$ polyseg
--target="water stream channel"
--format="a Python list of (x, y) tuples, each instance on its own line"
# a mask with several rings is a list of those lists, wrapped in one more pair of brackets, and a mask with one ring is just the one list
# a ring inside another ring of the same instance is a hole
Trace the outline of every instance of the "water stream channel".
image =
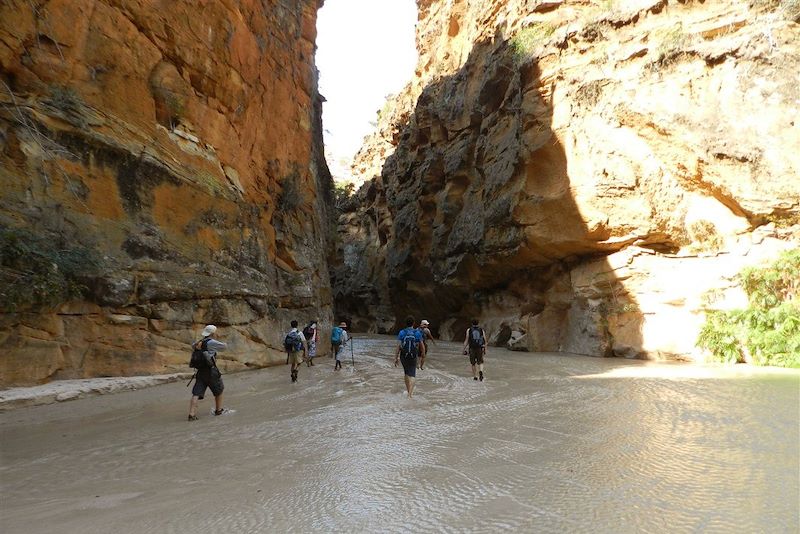
[(356, 362), (335, 373), (330, 359), (321, 357), (313, 368), (302, 367), (298, 383), (290, 383), (288, 366), (226, 375), (226, 405), (236, 411), (226, 416), (212, 417), (210, 397), (202, 401), (199, 421), (186, 422), (189, 390), (181, 383), (39, 407), (23, 408), (0, 414), (1, 441), (2, 531), (6, 533), (62, 533), (414, 532), (800, 532), (800, 372), (700, 366), (559, 355), (526, 354), (491, 348), (487, 357), (486, 382), (473, 382), (467, 359), (455, 343), (439, 343), (418, 378), (415, 399), (405, 399), (402, 370), (392, 367), (393, 340), (385, 336), (357, 337), (353, 354)]

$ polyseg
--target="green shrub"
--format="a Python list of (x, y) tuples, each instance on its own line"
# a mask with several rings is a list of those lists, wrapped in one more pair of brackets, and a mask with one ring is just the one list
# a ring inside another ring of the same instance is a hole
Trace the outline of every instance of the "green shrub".
[(656, 49), (657, 58), (656, 63), (663, 66), (672, 63), (683, 54), (690, 45), (692, 41), (691, 36), (684, 31), (682, 24), (678, 24), (671, 29), (661, 34), (660, 38), (660, 42)]
[(335, 204), (337, 208), (341, 210), (346, 202), (348, 201), (353, 194), (355, 189), (355, 184), (351, 182), (337, 182), (334, 187), (335, 197)]
[(15, 311), (23, 309), (34, 309), (53, 306), (80, 296), (86, 288), (80, 281), (90, 271), (97, 267), (98, 263), (92, 250), (82, 246), (73, 244), (47, 236), (38, 235), (28, 230), (20, 228), (0, 229), (0, 308), (5, 311)]
[(521, 30), (514, 34), (510, 41), (510, 47), (515, 63), (520, 64), (530, 58), (534, 53), (537, 47), (545, 45), (556, 29), (553, 25), (545, 23), (536, 23)]
[(720, 251), (724, 245), (724, 240), (717, 230), (715, 225), (709, 221), (700, 219), (694, 222), (689, 226), (689, 233), (693, 242), (689, 248), (696, 252), (711, 252), (715, 253)]
[(748, 296), (749, 305), (745, 310), (718, 311), (710, 312), (698, 338), (697, 345), (711, 352), (715, 361), (731, 363), (744, 361), (749, 357), (755, 365), (770, 365), (786, 367), (800, 367), (800, 278), (800, 248), (784, 253), (770, 266), (745, 268), (739, 275), (743, 288)]

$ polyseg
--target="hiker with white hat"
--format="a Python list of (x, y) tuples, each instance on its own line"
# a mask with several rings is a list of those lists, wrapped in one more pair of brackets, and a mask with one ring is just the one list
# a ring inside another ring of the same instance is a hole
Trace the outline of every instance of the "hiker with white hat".
[(422, 339), (423, 349), (420, 354), (419, 361), (419, 369), (424, 370), (424, 366), (425, 362), (429, 349), (427, 341), (430, 340), (435, 346), (435, 342), (430, 329), (428, 328), (430, 323), (424, 319), (420, 323), (419, 330), (422, 334)]
[[(218, 351), (224, 351), (227, 347), (226, 343), (217, 340), (212, 337), (217, 331), (216, 325), (206, 325), (203, 330), (201, 339), (192, 344), (194, 350), (201, 352), (202, 356), (196, 366), (195, 384), (192, 390), (188, 420), (193, 421), (198, 420), (197, 414), (198, 401), (203, 399), (207, 388), (211, 390), (215, 400), (215, 406), (214, 415), (222, 415), (226, 410), (222, 404), (222, 395), (224, 386), (220, 372), (216, 364), (216, 355)], [(195, 359), (193, 355), (193, 364)]]

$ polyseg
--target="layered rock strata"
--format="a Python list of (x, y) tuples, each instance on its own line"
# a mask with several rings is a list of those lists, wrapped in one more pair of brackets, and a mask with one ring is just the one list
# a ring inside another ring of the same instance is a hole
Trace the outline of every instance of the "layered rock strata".
[[(186, 369), (187, 345), (206, 323), (215, 323), (230, 348), (220, 364), (225, 370), (267, 365), (282, 360), (281, 336), (290, 319), (331, 321), (331, 295), (325, 252), (330, 234), (331, 179), (324, 162), (314, 49), (317, 0), (213, 2), (183, 0), (156, 3), (131, 0), (13, 0), (0, 5), (0, 175), (3, 185), (0, 221), (3, 227), (3, 312), (0, 316), (0, 385), (40, 383), (50, 379), (164, 373)], [(80, 259), (68, 282), (58, 277), (66, 252)], [(58, 256), (44, 274), (29, 269), (31, 257)]]
[(703, 357), (694, 344), (705, 310), (729, 305), (743, 296), (733, 277), (741, 267), (770, 259), (786, 248), (798, 246), (800, 214), (800, 115), (800, 16), (788, 2), (636, 0), (607, 2), (420, 0), (417, 39), (419, 62), (415, 78), (382, 114), (379, 128), (358, 155), (353, 169), (369, 180), (340, 214), (341, 250), (334, 276), (335, 305), (354, 315), (356, 322), (377, 332), (392, 330), (407, 312), (432, 321), (442, 337), (460, 340), (471, 316), (480, 318), (495, 343), (525, 350), (561, 351), (595, 355), (691, 359)]

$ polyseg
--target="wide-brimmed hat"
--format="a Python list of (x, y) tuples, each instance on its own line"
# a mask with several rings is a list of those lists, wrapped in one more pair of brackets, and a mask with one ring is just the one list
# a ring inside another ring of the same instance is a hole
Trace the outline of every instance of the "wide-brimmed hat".
[(429, 326), (429, 322), (426, 320), (422, 320), (420, 323), (421, 326)]
[(341, 321), (339, 324), (339, 327), (343, 327), (345, 328), (347, 327), (347, 323), (345, 321)]
[(205, 337), (209, 336), (216, 332), (217, 328), (215, 325), (206, 325), (203, 330), (202, 332), (202, 336)]

